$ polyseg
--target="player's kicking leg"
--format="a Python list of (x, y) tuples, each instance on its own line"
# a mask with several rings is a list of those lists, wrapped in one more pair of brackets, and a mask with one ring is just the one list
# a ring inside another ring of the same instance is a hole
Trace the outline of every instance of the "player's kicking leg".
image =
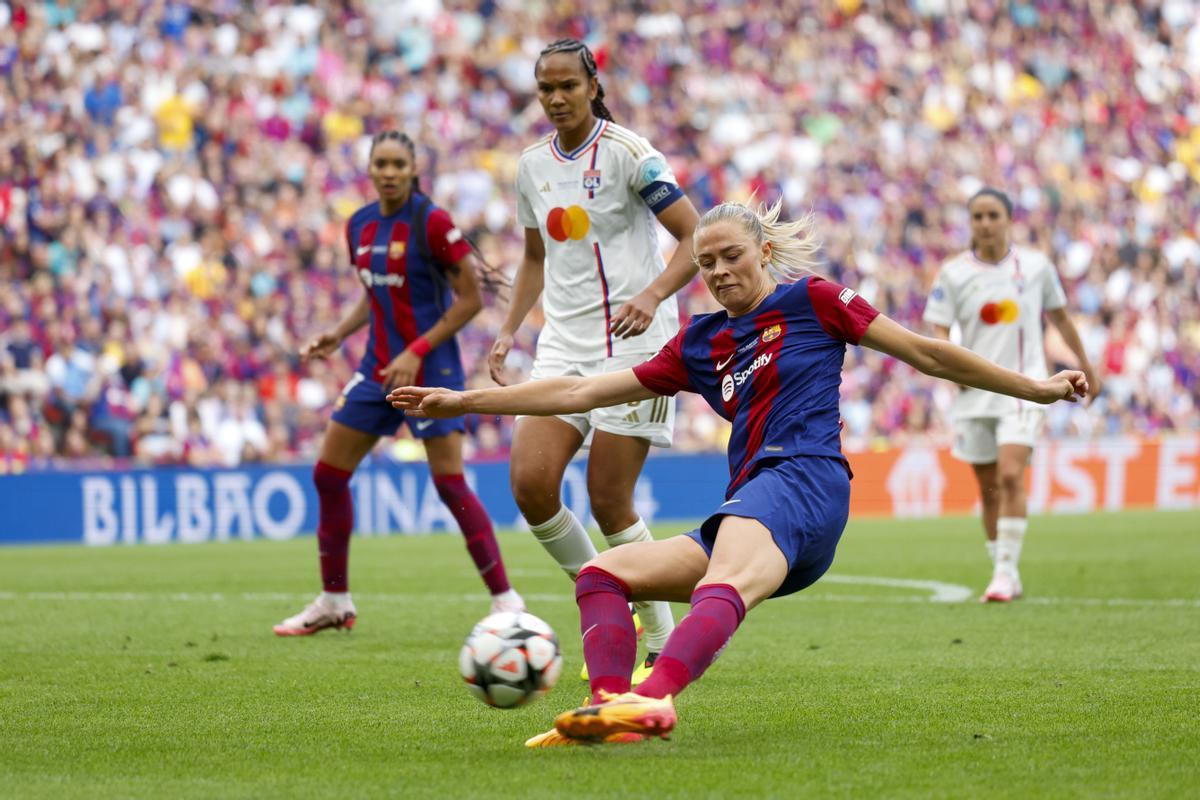
[[(588, 491), (593, 513), (603, 532), (607, 546), (613, 548), (655, 541), (649, 529), (634, 507), (633, 497), (639, 474), (649, 451), (652, 431), (641, 430), (635, 425), (626, 432), (618, 433), (608, 429), (594, 430), (588, 466)], [(644, 627), (647, 655), (635, 668), (631, 677), (633, 687), (637, 686), (649, 676), (655, 661), (676, 626), (669, 603), (662, 601), (638, 601), (633, 604), (635, 615), (634, 625), (640, 639)], [(628, 423), (611, 419), (606, 422), (625, 430)], [(665, 436), (669, 439), (671, 426), (668, 422)], [(587, 680), (586, 672), (580, 676)]]

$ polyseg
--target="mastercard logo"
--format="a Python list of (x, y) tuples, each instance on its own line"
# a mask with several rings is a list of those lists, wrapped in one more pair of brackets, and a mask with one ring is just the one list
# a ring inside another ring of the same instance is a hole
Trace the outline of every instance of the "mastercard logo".
[(1004, 300), (997, 303), (987, 303), (980, 309), (980, 320), (987, 325), (1008, 324), (1015, 322), (1019, 315), (1019, 309), (1017, 303), (1013, 300)]
[(550, 211), (547, 218), (547, 231), (554, 240), (565, 243), (568, 239), (581, 240), (586, 236), (590, 228), (590, 220), (585, 210), (576, 204), (565, 208), (556, 207)]

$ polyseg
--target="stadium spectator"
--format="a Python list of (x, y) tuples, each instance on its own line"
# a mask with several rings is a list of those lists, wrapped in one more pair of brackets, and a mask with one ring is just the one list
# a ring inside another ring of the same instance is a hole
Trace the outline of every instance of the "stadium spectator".
[[(1013, 5), (997, 2), (871, 3), (800, 0), (711, 1), (686, 18), (671, 0), (588, 0), (572, 5), (325, 0), (310, 3), (0, 2), (0, 348), (19, 363), (0, 357), (0, 423), (10, 426), (12, 396), (30, 407), (38, 438), (17, 443), (37, 465), (69, 457), (100, 461), (116, 456), (122, 438), (93, 430), (105, 417), (88, 412), (75, 424), (49, 379), (49, 362), (98, 371), (98, 382), (74, 402), (99, 403), (104, 381), (118, 376), (139, 416), (154, 394), (185, 424), (189, 407), (220, 407), (219, 386), (227, 378), (254, 385), (361, 290), (337, 245), (345, 219), (367, 199), (366, 136), (391, 124), (411, 130), (434, 174), (433, 197), (479, 242), (489, 261), (514, 267), (521, 258), (512, 181), (520, 151), (547, 126), (534, 98), (533, 64), (543, 44), (570, 34), (593, 48), (616, 117), (655, 142), (698, 208), (722, 198), (784, 198), (789, 214), (813, 210), (826, 247), (820, 269), (903, 323), (916, 326), (937, 266), (969, 241), (963, 201), (984, 183), (1009, 187), (1014, 204), (1013, 240), (1044, 250), (1056, 264), (1088, 355), (1106, 374), (1106, 392), (1090, 409), (1052, 408), (1048, 436), (1197, 430), (1200, 415), (1200, 12), (1187, 0), (1106, 6), (1049, 0)], [(952, 393), (906, 367), (856, 349), (847, 358), (848, 448), (875, 447), (909, 436), (948, 440)], [(302, 399), (302, 411), (279, 396), (255, 398), (256, 416), (277, 426), (266, 459), (314, 459), (325, 417)], [(676, 449), (720, 449), (729, 432), (693, 398), (680, 402)], [(493, 305), (460, 337), (470, 385), (488, 385), (486, 355), (504, 310)], [(288, 367), (316, 395), (335, 398), (363, 344), (360, 336), (344, 359)], [(83, 332), (87, 319), (126, 324), (127, 346), (85, 368), (75, 351), (102, 352)], [(487, 454), (506, 452), (512, 420), (469, 422), (471, 430), (488, 429)], [(527, 373), (536, 323), (519, 333), (509, 367)], [(679, 295), (683, 316), (713, 307), (697, 282)], [(1071, 362), (1052, 331), (1046, 336), (1052, 369)], [(200, 413), (201, 436), (214, 442), (221, 414)], [(130, 445), (134, 460), (178, 458), (137, 446), (135, 424)], [(182, 446), (189, 426), (179, 423), (169, 434)]]

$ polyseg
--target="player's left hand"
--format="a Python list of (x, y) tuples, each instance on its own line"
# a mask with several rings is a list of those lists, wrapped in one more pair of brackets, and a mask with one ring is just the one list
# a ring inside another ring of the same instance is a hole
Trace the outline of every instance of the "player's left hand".
[(644, 333), (650, 325), (659, 303), (646, 292), (642, 292), (623, 304), (612, 317), (609, 329), (610, 333), (618, 338), (626, 339)]
[(1087, 396), (1089, 388), (1087, 379), (1083, 372), (1076, 370), (1064, 370), (1047, 379), (1038, 381), (1033, 400), (1038, 403), (1047, 404), (1062, 400), (1074, 403)]
[(385, 388), (390, 389), (399, 386), (405, 386), (413, 383), (422, 363), (422, 358), (406, 348), (402, 353), (394, 358), (381, 372)]
[(450, 418), (465, 413), (463, 394), (459, 392), (438, 387), (402, 386), (391, 391), (385, 399), (395, 408), (404, 411), (407, 415), (420, 418)]

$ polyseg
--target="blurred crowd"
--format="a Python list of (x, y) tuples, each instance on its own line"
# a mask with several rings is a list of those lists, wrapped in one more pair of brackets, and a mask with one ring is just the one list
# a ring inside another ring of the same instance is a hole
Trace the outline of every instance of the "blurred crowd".
[[(548, 128), (534, 96), (533, 61), (547, 42), (572, 35), (594, 48), (613, 115), (662, 150), (700, 211), (724, 199), (784, 197), (789, 214), (816, 213), (828, 276), (852, 286), (897, 320), (918, 329), (927, 290), (940, 263), (968, 243), (965, 198), (984, 183), (1003, 188), (1016, 202), (1014, 238), (1048, 251), (1058, 265), (1086, 348), (1105, 376), (1105, 392), (1093, 408), (1054, 407), (1050, 436), (1200, 430), (1200, 4), (1193, 0), (1116, 4), (1094, 0), (577, 0), (573, 2), (394, 0), (292, 2), (54, 0), (0, 3), (0, 473), (71, 461), (212, 464), (313, 458), (331, 406), (362, 352), (361, 334), (329, 362), (301, 363), (296, 354), (304, 339), (333, 325), (362, 289), (346, 262), (343, 222), (372, 195), (364, 170), (370, 134), (398, 126), (418, 140), (422, 182), (493, 263), (513, 268), (522, 253), (512, 183), (519, 152)], [(847, 356), (843, 409), (849, 449), (946, 439), (952, 388), (864, 350)], [(720, 449), (728, 430), (696, 397), (680, 395), (678, 450)], [(460, 338), (472, 384), (490, 384), (484, 360), (504, 310), (493, 300)], [(471, 454), (503, 457), (512, 420), (471, 419)], [(539, 324), (534, 312), (510, 361), (514, 380), (526, 372)], [(680, 296), (683, 315), (714, 308), (699, 280)], [(1051, 331), (1046, 344), (1052, 365), (1070, 364), (1070, 352)], [(412, 457), (416, 443), (403, 437), (381, 446), (396, 457)]]

